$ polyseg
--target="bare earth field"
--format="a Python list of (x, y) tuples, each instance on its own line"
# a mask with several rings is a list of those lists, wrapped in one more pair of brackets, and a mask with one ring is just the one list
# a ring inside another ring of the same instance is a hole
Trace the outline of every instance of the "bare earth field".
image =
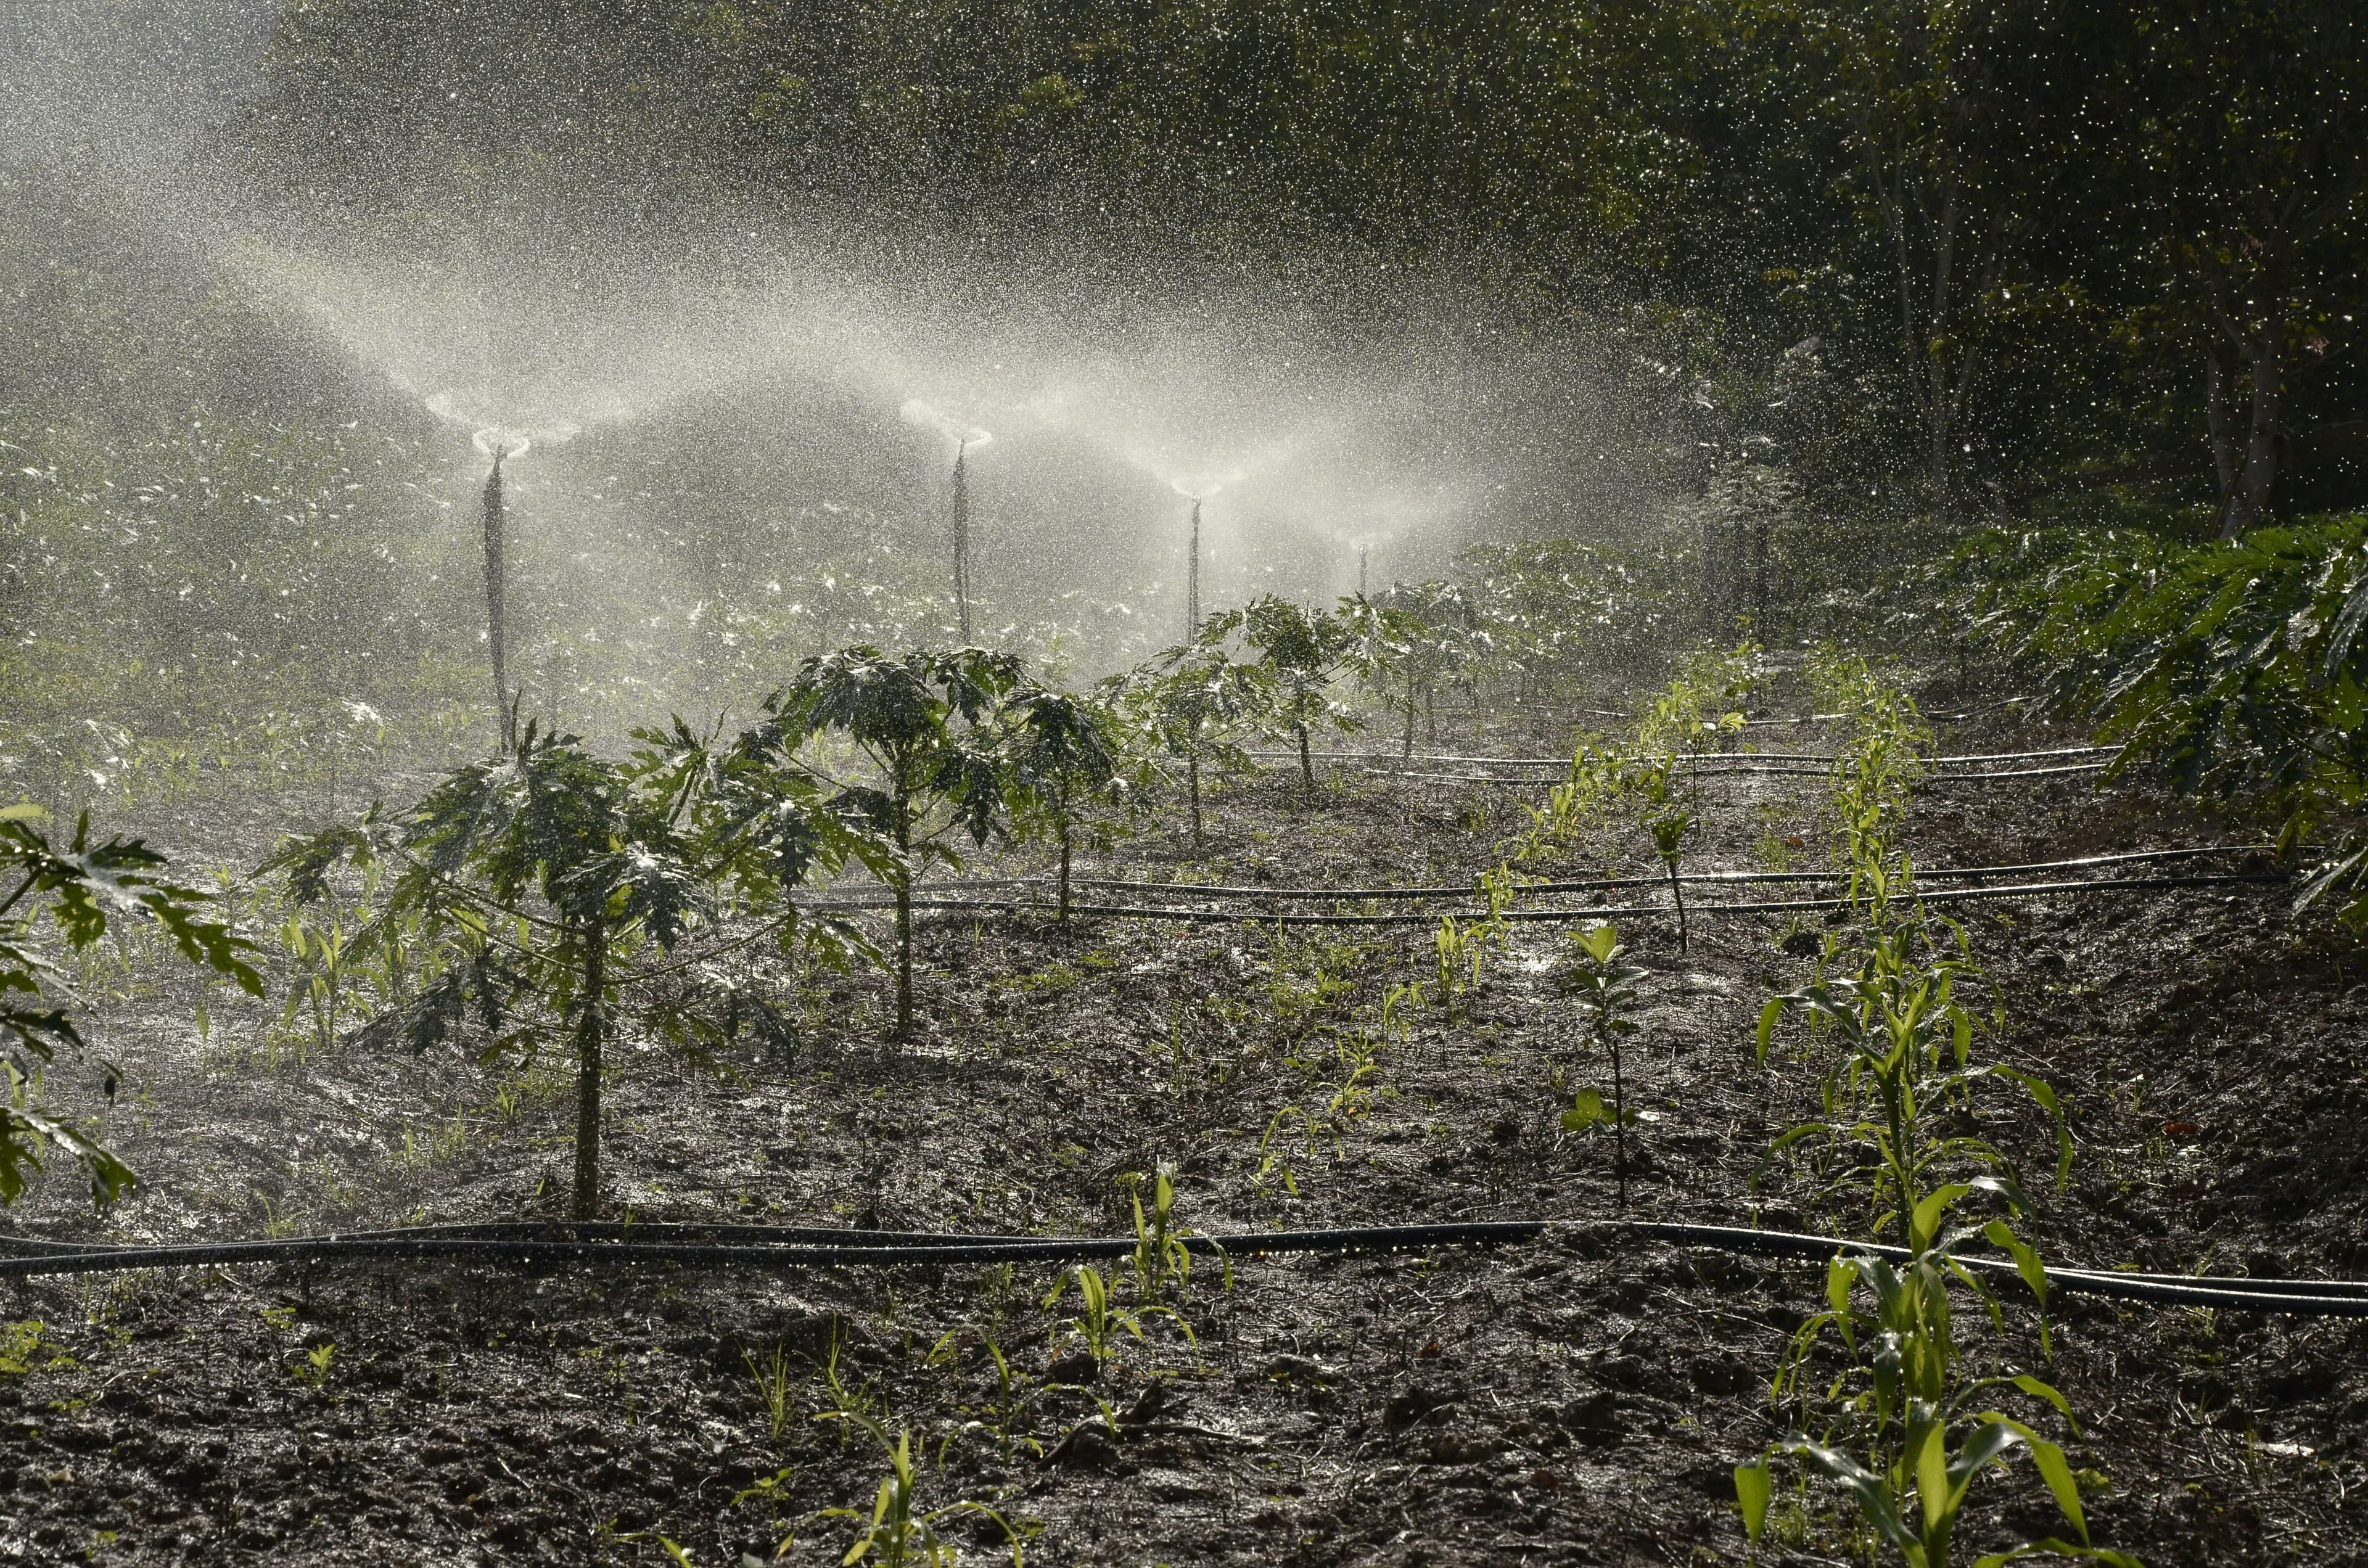
[[(883, 974), (803, 977), (799, 1046), (700, 1063), (655, 1048), (619, 1051), (607, 1154), (616, 1218), (1058, 1234), (1131, 1233), (1128, 1176), (1174, 1163), (1182, 1221), (1205, 1232), (1534, 1217), (1575, 1222), (1520, 1248), (1202, 1263), (1176, 1319), (1149, 1314), (1105, 1367), (1080, 1354), (1053, 1265), (761, 1273), (420, 1263), (191, 1269), (0, 1286), (14, 1329), (0, 1381), (0, 1557), (41, 1563), (662, 1563), (661, 1531), (699, 1563), (838, 1562), (856, 1527), (820, 1509), (871, 1506), (887, 1459), (862, 1433), (813, 1415), (852, 1403), (914, 1434), (923, 1506), (975, 1499), (1024, 1527), (1031, 1563), (1666, 1563), (1744, 1560), (1729, 1469), (1781, 1433), (1765, 1392), (1790, 1330), (1822, 1304), (1819, 1267), (1642, 1244), (1600, 1225), (1617, 1213), (1609, 1135), (1560, 1131), (1570, 1085), (1607, 1081), (1558, 980), (1567, 939), (1552, 925), (1521, 925), (1461, 1017), (1428, 1007), (1385, 1040), (1368, 1115), (1326, 1114), (1341, 1089), (1335, 1030), (1379, 1029), (1386, 988), (1432, 971), (1428, 926), (1271, 928), (961, 915), (923, 926), (922, 1028), (897, 1042)], [(2015, 1150), (2046, 1210), (2032, 1230), (2051, 1260), (2221, 1275), (2368, 1275), (2368, 954), (2291, 919), (2281, 890), (2210, 887), (1957, 905), (2008, 1015), (1983, 1050), (2045, 1074), (2069, 1100), (2078, 1154), (2068, 1188), (2053, 1187), (2051, 1134), (2018, 1103), (1991, 1101), (1987, 1133)], [(573, 1110), (561, 1077), (347, 1040), (302, 1062), (261, 1048), (263, 1013), (217, 998), (207, 1039), (192, 1027), (194, 990), (137, 971), (93, 974), (94, 1051), (128, 1073), (107, 1122), (143, 1187), (102, 1221), (62, 1172), (9, 1218), (25, 1234), (142, 1240), (224, 1238), (419, 1221), (561, 1217)], [(2045, 1370), (2072, 1398), (2095, 1538), (2162, 1565), (2368, 1562), (2361, 1505), (2368, 1326), (2068, 1299), (2054, 1313), (2054, 1368), (2041, 1369), (2032, 1302), (2008, 1296), (2004, 1334), (1970, 1311), (1960, 1325), (1979, 1361)], [(1771, 1136), (1815, 1108), (1818, 1069), (1796, 1038), (1756, 1066), (1751, 1034), (1762, 1001), (1809, 978), (1784, 916), (1700, 916), (1684, 956), (1672, 921), (1634, 923), (1645, 1007), (1629, 1060), (1634, 1154), (1629, 1215), (1865, 1233), (1865, 1213), (1821, 1210), (1784, 1168), (1751, 1185)], [(1519, 790), (1338, 770), (1311, 802), (1284, 770), (1224, 789), (1197, 856), (1173, 812), (1094, 865), (1099, 874), (1300, 885), (1467, 881), (1519, 823)], [(1930, 790), (1909, 833), (1918, 864), (1939, 867), (2248, 839), (2134, 783), (2098, 790), (2078, 775)], [(1822, 854), (1816, 778), (1705, 784), (1707, 827), (1688, 869), (1753, 869), (1788, 835)], [(251, 865), (269, 846), (267, 806), (203, 801), (145, 826), (183, 858)], [(1849, 1523), (1835, 1494), (1780, 1480), (1773, 1564), (1850, 1561)], [(1966, 1559), (2055, 1524), (2027, 1468), (1981, 1482), (1961, 1539)], [(2083, 737), (2003, 722), (1943, 730), (1950, 752), (2057, 745)], [(1567, 867), (1652, 871), (1650, 839), (1633, 828)], [(970, 1562), (1009, 1555), (993, 1522), (941, 1520)], [(728, 960), (787, 1001), (802, 977), (746, 950)], [(98, 1115), (91, 1074), (58, 1074), (61, 1103)], [(779, 1350), (788, 1386), (778, 1429), (759, 1382)]]

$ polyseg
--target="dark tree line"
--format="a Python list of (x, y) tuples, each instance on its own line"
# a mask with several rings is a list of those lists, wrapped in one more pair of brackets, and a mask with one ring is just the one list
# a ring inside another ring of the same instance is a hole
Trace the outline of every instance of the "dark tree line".
[(2355, 504), (2368, 494), (2368, 426), (2357, 353), (2368, 153), (2362, 17), (2341, 0), (2011, 1), (1984, 7), (1754, 0), (1470, 4), (1442, 0), (1063, 0), (1017, 8), (969, 0), (600, 4), (529, 0), (454, 16), (422, 0), (347, 0), (289, 7), (269, 58), (271, 91), (239, 134), (290, 188), (356, 206), (450, 208), (526, 172), (623, 223), (687, 196), (920, 225), (1042, 218), (1089, 240), (1161, 232), (1213, 258), (1331, 245), (1391, 263), (1486, 258), (1534, 298), (1629, 312), (1701, 432), (1707, 470), (1775, 462), (1798, 484), (1795, 505), (1831, 521), (1914, 512), (1949, 531), (2078, 503), (2129, 518), (2239, 530), (2274, 513)]

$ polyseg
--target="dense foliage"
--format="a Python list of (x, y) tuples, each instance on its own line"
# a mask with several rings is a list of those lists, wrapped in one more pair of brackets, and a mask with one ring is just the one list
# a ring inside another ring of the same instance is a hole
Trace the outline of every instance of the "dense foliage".
[[(132, 1171), (85, 1129), (43, 1108), (39, 1098), (40, 1071), (63, 1049), (78, 1052), (84, 1046), (71, 987), (52, 962), (45, 926), (72, 951), (85, 951), (129, 921), (153, 922), (188, 962), (231, 978), (251, 994), (263, 994), (263, 981), (248, 960), (254, 945), (234, 933), (210, 894), (171, 879), (165, 857), (135, 838), (93, 842), (85, 815), (68, 844), (53, 845), (39, 824), (46, 814), (29, 804), (0, 808), (0, 1040), (6, 1044), (5, 1100), (0, 1100), (0, 1203), (13, 1202), (25, 1189), (28, 1169), (40, 1169), (44, 1148), (59, 1149), (86, 1168), (96, 1199), (109, 1201), (133, 1184)], [(112, 1101), (118, 1079), (110, 1067), (105, 1087)]]
[(2215, 802), (2259, 802), (2283, 818), (2285, 842), (2299, 846), (2325, 828), (2342, 835), (2306, 889), (2305, 903), (2329, 899), (2354, 918), (2368, 915), (2368, 846), (2357, 833), (2368, 777), (2368, 517), (2356, 515), (2255, 530), (2237, 540), (2187, 544), (2123, 530), (1986, 535), (1970, 541), (1954, 563), (1964, 608), (2006, 656), (2032, 675), (2053, 705), (2097, 722), (2102, 737), (2123, 743), (2121, 767), (2157, 764), (2176, 788)]
[[(381, 209), (442, 211), (491, 196), (502, 171), (529, 167), (627, 222), (661, 222), (672, 196), (749, 185), (893, 223), (1037, 209), (1065, 232), (1173, 233), (1224, 257), (1323, 242), (1382, 262), (1478, 260), (1552, 308), (1619, 302), (1633, 351), (1683, 411), (1713, 471), (1733, 480), (1774, 461), (1798, 483), (1791, 500), (1830, 521), (1908, 511), (1942, 523), (2032, 510), (2066, 482), (2152, 507), (2202, 501), (2233, 528), (2294, 502), (2326, 504), (2368, 483), (2359, 415), (2368, 59), (2357, 8), (2326, 0), (1912, 6), (1879, 0), (1816, 7), (1780, 0), (1346, 6), (1308, 0), (1072, 0), (1017, 12), (961, 0), (801, 7), (762, 2), (617, 6), (545, 0), (515, 17), (543, 44), (524, 57), (411, 0), (291, 6), (270, 54), (271, 91), (244, 130), (260, 176)], [(449, 83), (429, 101), (392, 84)]]

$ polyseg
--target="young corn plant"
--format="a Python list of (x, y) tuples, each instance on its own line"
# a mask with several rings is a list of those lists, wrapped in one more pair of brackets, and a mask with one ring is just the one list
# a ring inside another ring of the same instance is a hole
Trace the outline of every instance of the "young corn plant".
[[(1873, 1233), (1893, 1233), (1908, 1253), (1903, 1263), (1869, 1252), (1837, 1256), (1827, 1269), (1827, 1310), (1798, 1331), (1770, 1390), (1780, 1407), (1789, 1396), (1807, 1416), (1806, 1369), (1830, 1329), (1850, 1361), (1827, 1392), (1827, 1428), (1816, 1439), (1798, 1429), (1735, 1474), (1748, 1532), (1756, 1543), (1767, 1525), (1771, 1460), (1796, 1459), (1844, 1487), (1876, 1541), (1910, 1568), (1946, 1568), (1969, 1490), (1982, 1473), (2026, 1451), (2054, 1496), (2073, 1539), (2051, 1536), (1980, 1557), (1978, 1568), (2048, 1552), (2129, 1566), (2134, 1560), (2091, 1543), (2073, 1476), (2061, 1449), (2017, 1417), (1987, 1406), (2009, 1388), (2073, 1418), (2062, 1393), (2028, 1373), (1968, 1377), (1952, 1330), (1952, 1290), (1968, 1290), (2003, 1330), (1997, 1299), (1955, 1254), (1977, 1237), (2007, 1253), (2044, 1307), (2045, 1267), (2009, 1222), (2031, 1210), (2007, 1154), (1982, 1137), (1945, 1127), (1945, 1113), (1971, 1110), (1974, 1088), (1992, 1077), (2019, 1085), (2056, 1123), (2059, 1187), (2069, 1173), (2070, 1146), (2058, 1100), (2044, 1081), (2013, 1068), (1971, 1061), (1976, 1020), (1955, 993), (1974, 969), (1960, 929), (1955, 956), (1929, 957), (1921, 926), (1880, 930), (1857, 973), (1770, 1000), (1759, 1024), (1760, 1059), (1785, 1011), (1799, 1008), (1825, 1028), (1839, 1048), (1823, 1086), (1824, 1116), (1782, 1133), (1769, 1156), (1806, 1140), (1824, 1140), (1829, 1156), (1852, 1155), (1827, 1193), (1862, 1184)], [(1976, 1193), (2002, 1200), (2009, 1218), (1954, 1224), (1957, 1208)]]
[(1850, 877), (1847, 898), (1879, 930), (1890, 924), (1893, 901), (1912, 885), (1912, 872), (1906, 851), (1895, 847), (1910, 809), (1914, 788), (1930, 770), (1934, 737), (1909, 694), (1896, 681), (1858, 655), (1827, 646), (1813, 654), (1808, 667), (1821, 705), (1846, 716), (1853, 728), (1835, 764), (1827, 802)]
[[(2075, 1474), (2062, 1449), (2022, 1420), (1992, 1406), (1998, 1396), (2012, 1393), (2052, 1408), (2078, 1431), (2069, 1403), (2055, 1388), (2027, 1373), (1969, 1377), (1952, 1330), (1952, 1289), (1968, 1290), (2001, 1322), (1997, 1300), (1954, 1254), (1977, 1234), (2000, 1242), (2001, 1224), (1951, 1226), (1951, 1211), (1977, 1188), (1972, 1183), (1947, 1183), (1927, 1191), (1906, 1220), (1909, 1257), (1902, 1263), (1871, 1253), (1838, 1256), (1827, 1267), (1827, 1309), (1797, 1330), (1772, 1387), (1772, 1398), (1810, 1404), (1804, 1383), (1829, 1330), (1849, 1360), (1822, 1402), (1829, 1414), (1819, 1437), (1798, 1429), (1734, 1472), (1747, 1533), (1756, 1546), (1766, 1531), (1774, 1461), (1795, 1460), (1841, 1486), (1877, 1543), (1907, 1568), (1948, 1568), (1970, 1489), (1984, 1473), (2027, 1453), (2071, 1533), (2028, 1540), (1977, 1557), (1975, 1568), (1994, 1568), (2026, 1556), (2053, 1555), (2137, 1568), (2135, 1558), (2091, 1542)], [(2044, 1268), (2018, 1245), (2017, 1258), (2034, 1290), (2044, 1290)]]
[(1056, 1308), (1071, 1283), (1077, 1285), (1077, 1313), (1053, 1325), (1052, 1346), (1056, 1353), (1063, 1340), (1075, 1333), (1097, 1362), (1107, 1362), (1118, 1353), (1118, 1335), (1124, 1330), (1142, 1346), (1145, 1317), (1163, 1317), (1180, 1328), (1188, 1341), (1193, 1341), (1193, 1331), (1177, 1310), (1157, 1305), (1141, 1305), (1128, 1313), (1110, 1294), (1110, 1283), (1093, 1264), (1082, 1263), (1064, 1271), (1044, 1298), (1044, 1309)]
[(1962, 1171), (1977, 1171), (1985, 1186), (1997, 1187), (2018, 1212), (2028, 1209), (2008, 1154), (1985, 1138), (1943, 1128), (1943, 1112), (1971, 1107), (1975, 1087), (1994, 1079), (2018, 1085), (2053, 1121), (2058, 1144), (2058, 1186), (2067, 1180), (2072, 1148), (2060, 1101), (2044, 1079), (2009, 1065), (1971, 1060), (1977, 1018), (1956, 995), (1959, 983), (1975, 972), (1959, 929), (1955, 956), (1925, 957), (1926, 940), (1919, 927), (1902, 926), (1877, 936), (1858, 971), (1770, 999), (1759, 1021), (1757, 1050), (1763, 1066), (1779, 1021), (1796, 1008), (1826, 1029), (1838, 1047), (1822, 1083), (1822, 1116), (1787, 1129), (1770, 1146), (1769, 1161), (1804, 1142), (1821, 1141), (1838, 1176), (1826, 1197), (1863, 1179), (1873, 1233), (1905, 1233), (1925, 1195)]
[[(1573, 934), (1574, 961), (1565, 982), (1588, 1014), (1594, 1042), (1608, 1056), (1612, 1071), (1613, 1103), (1609, 1115), (1615, 1137), (1615, 1174), (1619, 1205), (1624, 1210), (1628, 1167), (1624, 1135), (1631, 1117), (1625, 1107), (1621, 1040), (1639, 1028), (1633, 1016), (1638, 1001), (1636, 984), (1647, 972), (1623, 961), (1627, 953), (1613, 925), (1604, 923)], [(1607, 1119), (1600, 1092), (1580, 1089), (1560, 1120), (1565, 1131), (1582, 1132)]]
[(1152, 1174), (1153, 1202), (1147, 1215), (1143, 1203), (1139, 1172), (1131, 1197), (1137, 1244), (1132, 1261), (1138, 1302), (1160, 1304), (1172, 1282), (1179, 1300), (1189, 1297), (1192, 1254), (1185, 1240), (1195, 1233), (1176, 1221), (1173, 1166), (1162, 1160)]
[(760, 1363), (751, 1351), (744, 1349), (744, 1361), (755, 1384), (767, 1415), (771, 1439), (778, 1451), (790, 1424), (793, 1383), (783, 1346), (777, 1343), (768, 1359)]
[(985, 1505), (965, 1499), (924, 1511), (918, 1504), (918, 1470), (913, 1455), (910, 1431), (901, 1428), (892, 1437), (884, 1424), (860, 1413), (838, 1410), (820, 1418), (848, 1421), (873, 1437), (889, 1464), (869, 1515), (858, 1508), (836, 1507), (822, 1510), (822, 1517), (856, 1520), (859, 1532), (841, 1562), (845, 1568), (869, 1562), (878, 1568), (958, 1568), (962, 1550), (945, 1540), (939, 1529), (941, 1522), (964, 1515), (984, 1516), (1005, 1531), (1014, 1568), (1025, 1568), (1021, 1536), (1001, 1514)]

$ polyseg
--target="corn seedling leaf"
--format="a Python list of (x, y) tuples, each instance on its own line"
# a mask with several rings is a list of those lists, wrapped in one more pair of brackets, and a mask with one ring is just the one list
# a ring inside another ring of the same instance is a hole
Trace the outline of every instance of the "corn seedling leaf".
[(1748, 1540), (1754, 1544), (1759, 1542), (1764, 1531), (1772, 1492), (1770, 1471), (1764, 1457), (1734, 1468), (1734, 1482)]

